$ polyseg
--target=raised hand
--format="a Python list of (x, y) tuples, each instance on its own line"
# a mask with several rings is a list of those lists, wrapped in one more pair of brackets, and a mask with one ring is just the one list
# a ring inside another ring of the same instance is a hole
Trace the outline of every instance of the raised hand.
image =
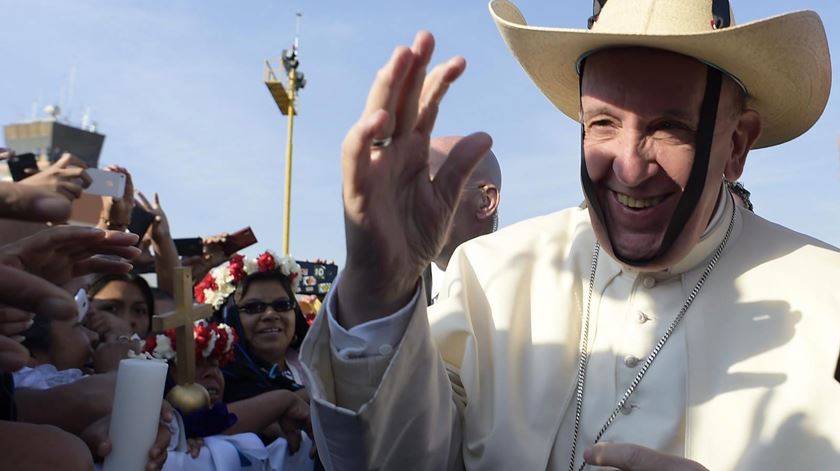
[(64, 283), (75, 277), (93, 273), (126, 273), (133, 267), (127, 262), (137, 256), (140, 251), (131, 245), (137, 242), (137, 235), (77, 226), (55, 226), (9, 244), (0, 247), (0, 264), (20, 269), (59, 285)]
[(378, 73), (370, 90), (364, 112), (345, 138), (342, 149), (343, 193), (347, 250), (346, 269), (338, 286), (339, 322), (347, 328), (390, 314), (407, 303), (423, 270), (440, 251), (460, 193), (469, 175), (491, 146), (491, 138), (482, 132), (470, 135), (457, 144), (433, 181), (429, 179), (428, 162), (430, 137), (441, 101), (448, 88), (465, 70), (466, 61), (459, 56), (435, 67), (427, 76), (426, 72), (434, 47), (432, 34), (419, 32), (411, 49), (400, 47), (395, 50), (390, 60)]
[(60, 159), (42, 171), (35, 174), (21, 181), (22, 185), (38, 186), (49, 189), (63, 196), (72, 202), (72, 201), (81, 197), (83, 190), (90, 185), (91, 179), (88, 175), (85, 170), (87, 166), (84, 161), (68, 153), (64, 153)]
[(151, 203), (142, 192), (138, 192), (138, 197), (139, 201), (136, 202), (141, 208), (155, 216), (155, 218), (150, 229), (154, 240), (161, 241), (170, 236), (170, 228), (167, 217), (160, 203), (160, 199), (158, 193), (154, 193), (154, 204)]
[(100, 215), (100, 227), (109, 229), (124, 230), (128, 227), (131, 221), (131, 214), (135, 204), (133, 183), (131, 175), (126, 168), (114, 165), (109, 165), (104, 169), (111, 172), (121, 173), (126, 176), (125, 189), (123, 196), (120, 198), (114, 198), (107, 196), (102, 196), (102, 209)]

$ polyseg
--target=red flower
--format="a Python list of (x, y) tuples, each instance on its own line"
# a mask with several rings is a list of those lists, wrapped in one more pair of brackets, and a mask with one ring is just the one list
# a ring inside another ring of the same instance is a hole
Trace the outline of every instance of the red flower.
[(212, 275), (213, 274), (208, 273), (194, 288), (194, 296), (196, 300), (200, 303), (205, 303), (206, 299), (204, 292), (206, 289), (210, 289), (212, 291), (216, 291), (218, 288)]
[(276, 267), (276, 263), (274, 258), (270, 252), (265, 252), (259, 256), (256, 261), (260, 272), (266, 272), (274, 270)]
[(143, 349), (144, 352), (149, 352), (149, 353), (153, 352), (157, 345), (156, 336), (157, 335), (153, 334), (149, 336), (146, 339)]
[(229, 272), (231, 275), (234, 283), (238, 283), (247, 275), (244, 269), (244, 256), (237, 254), (230, 259), (229, 266)]

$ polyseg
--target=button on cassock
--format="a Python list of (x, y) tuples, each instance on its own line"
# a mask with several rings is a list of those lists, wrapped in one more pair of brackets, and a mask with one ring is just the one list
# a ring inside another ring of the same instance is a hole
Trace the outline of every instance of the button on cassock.
[(642, 281), (643, 286), (648, 289), (649, 289), (653, 288), (656, 284), (656, 280), (651, 276), (645, 276)]
[(631, 355), (629, 355), (624, 358), (624, 364), (629, 368), (635, 368), (638, 364), (640, 360), (640, 359), (635, 356)]
[(639, 311), (638, 314), (637, 320), (639, 324), (643, 324), (650, 320), (650, 317), (646, 315), (643, 311)]

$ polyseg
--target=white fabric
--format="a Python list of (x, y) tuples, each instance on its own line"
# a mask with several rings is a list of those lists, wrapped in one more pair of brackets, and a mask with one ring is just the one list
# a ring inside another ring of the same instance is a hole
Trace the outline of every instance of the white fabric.
[(308, 471), (314, 469), (314, 461), (308, 457), (312, 442), (306, 436), (300, 450), (296, 454), (288, 456), (287, 443), (284, 439), (278, 439), (267, 447), (263, 445), (258, 436), (252, 433), (245, 433), (228, 436), (220, 435), (204, 437), (204, 445), (201, 449), (198, 458), (193, 458), (187, 451), (169, 451), (163, 471), (210, 471), (214, 470), (223, 471), (234, 471), (238, 470), (247, 471)]
[[(416, 293), (407, 327), (393, 354), (343, 358), (332, 346), (330, 316), (318, 316), (302, 348), (302, 361), (307, 367), (319, 453), (327, 469), (413, 469), (526, 470), (567, 469), (573, 411), (573, 392), (583, 305), (586, 298), (594, 237), (587, 211), (576, 208), (524, 222), (466, 243), (453, 254), (440, 300), (428, 312)], [(835, 285), (840, 276), (840, 250), (788, 230), (737, 207), (732, 235), (719, 264), (630, 402), (638, 406), (628, 415), (620, 414), (604, 439), (636, 443), (693, 459), (713, 470), (833, 469), (840, 460), (840, 408), (836, 407), (840, 386), (832, 378), (840, 341), (840, 294)], [(625, 268), (602, 251), (592, 298), (592, 365), (588, 375), (581, 450), (602, 425), (634, 373), (623, 362), (628, 354), (644, 357), (699, 278), (731, 219), (727, 213), (682, 262), (650, 279)], [(639, 310), (651, 316), (649, 321), (628, 325)]]
[(42, 390), (73, 383), (87, 376), (81, 370), (73, 368), (58, 371), (53, 364), (42, 364), (33, 368), (25, 367), (18, 371), (13, 373), (15, 388), (25, 388)]
[[(390, 316), (358, 325), (348, 330), (341, 326), (334, 317), (337, 310), (337, 304), (336, 290), (331, 290), (326, 297), (324, 304), (327, 315), (331, 341), (338, 355), (344, 359), (388, 355), (395, 349), (399, 342), (411, 317), (414, 306), (420, 298), (420, 287), (418, 286), (413, 298), (406, 306)], [(341, 274), (335, 280), (334, 285), (340, 282)]]

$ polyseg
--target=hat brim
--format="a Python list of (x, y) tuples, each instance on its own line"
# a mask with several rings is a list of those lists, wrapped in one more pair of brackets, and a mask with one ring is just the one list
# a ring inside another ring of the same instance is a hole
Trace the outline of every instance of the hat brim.
[(827, 103), (831, 84), (830, 58), (824, 27), (818, 15), (811, 11), (794, 12), (715, 31), (681, 35), (608, 34), (585, 30), (528, 26), (518, 8), (508, 1), (494, 0), (489, 6), (493, 18), (504, 40), (526, 72), (551, 102), (572, 119), (579, 120), (580, 103), (577, 65), (579, 58), (601, 49), (624, 47), (643, 47), (665, 50), (689, 56), (716, 67), (737, 79), (748, 91), (748, 108), (758, 111), (762, 119), (762, 133), (753, 148), (769, 147), (792, 140), (810, 129), (821, 115)]

